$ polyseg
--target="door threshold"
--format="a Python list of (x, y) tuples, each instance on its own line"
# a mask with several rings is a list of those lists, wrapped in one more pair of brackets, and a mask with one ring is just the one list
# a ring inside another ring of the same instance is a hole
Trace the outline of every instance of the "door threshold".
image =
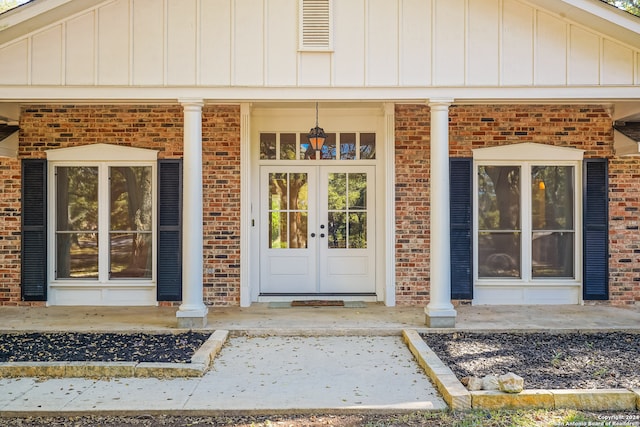
[(339, 295), (333, 294), (329, 295), (323, 294), (305, 294), (293, 295), (289, 294), (285, 295), (279, 294), (265, 294), (258, 296), (257, 302), (273, 302), (290, 303), (294, 301), (302, 301), (323, 300), (334, 301), (357, 302), (359, 301), (364, 302), (378, 302), (378, 298), (373, 294), (347, 294)]

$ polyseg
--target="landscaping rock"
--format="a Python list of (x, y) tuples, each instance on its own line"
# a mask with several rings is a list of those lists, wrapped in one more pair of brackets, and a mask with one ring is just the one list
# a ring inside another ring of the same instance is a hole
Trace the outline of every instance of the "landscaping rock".
[(466, 386), (468, 390), (473, 391), (478, 391), (482, 389), (482, 379), (474, 376), (470, 377), (469, 376), (468, 382)]
[(498, 379), (499, 387), (500, 391), (508, 393), (519, 393), (523, 391), (524, 387), (524, 382), (523, 378), (511, 372), (501, 375)]
[(486, 391), (495, 390), (499, 390), (499, 383), (498, 379), (499, 378), (494, 375), (486, 375), (482, 380), (482, 390), (488, 390)]

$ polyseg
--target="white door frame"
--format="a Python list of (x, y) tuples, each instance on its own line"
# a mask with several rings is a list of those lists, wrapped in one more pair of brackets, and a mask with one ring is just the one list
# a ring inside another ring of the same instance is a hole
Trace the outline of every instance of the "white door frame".
[[(326, 132), (373, 131), (377, 134), (376, 185), (377, 197), (376, 214), (376, 301), (382, 301), (388, 306), (395, 306), (395, 185), (394, 172), (395, 150), (394, 103), (361, 104), (321, 103), (320, 108), (319, 120)], [(283, 132), (296, 132), (313, 126), (315, 122), (315, 103), (293, 104), (288, 108), (282, 108), (282, 104), (275, 106), (251, 106), (247, 103), (241, 105), (241, 232), (240, 248), (241, 250), (240, 299), (241, 306), (246, 307), (259, 300), (259, 228), (257, 215), (259, 211), (259, 150), (258, 137), (260, 132), (278, 131)]]

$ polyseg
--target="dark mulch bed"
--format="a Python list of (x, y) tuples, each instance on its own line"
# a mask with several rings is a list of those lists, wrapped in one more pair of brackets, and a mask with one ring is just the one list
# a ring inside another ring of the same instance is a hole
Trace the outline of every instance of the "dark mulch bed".
[(640, 356), (640, 334), (619, 332), (584, 333), (483, 333), (458, 332), (444, 334), (434, 333), (421, 335), (425, 342), (454, 373), (459, 378), (469, 376), (502, 375), (510, 371), (524, 378), (526, 389), (565, 389), (640, 388), (640, 369), (638, 369), (638, 360)]
[(51, 362), (74, 361), (110, 362), (124, 361), (131, 362), (161, 362), (188, 363), (195, 352), (210, 337), (210, 333), (190, 332), (176, 334), (126, 333), (10, 333), (0, 334), (0, 362)]

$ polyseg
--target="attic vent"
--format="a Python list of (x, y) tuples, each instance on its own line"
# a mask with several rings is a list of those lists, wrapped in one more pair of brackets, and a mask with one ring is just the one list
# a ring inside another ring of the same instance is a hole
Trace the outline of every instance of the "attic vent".
[(331, 50), (331, 0), (301, 0), (301, 35), (300, 46), (301, 50)]

